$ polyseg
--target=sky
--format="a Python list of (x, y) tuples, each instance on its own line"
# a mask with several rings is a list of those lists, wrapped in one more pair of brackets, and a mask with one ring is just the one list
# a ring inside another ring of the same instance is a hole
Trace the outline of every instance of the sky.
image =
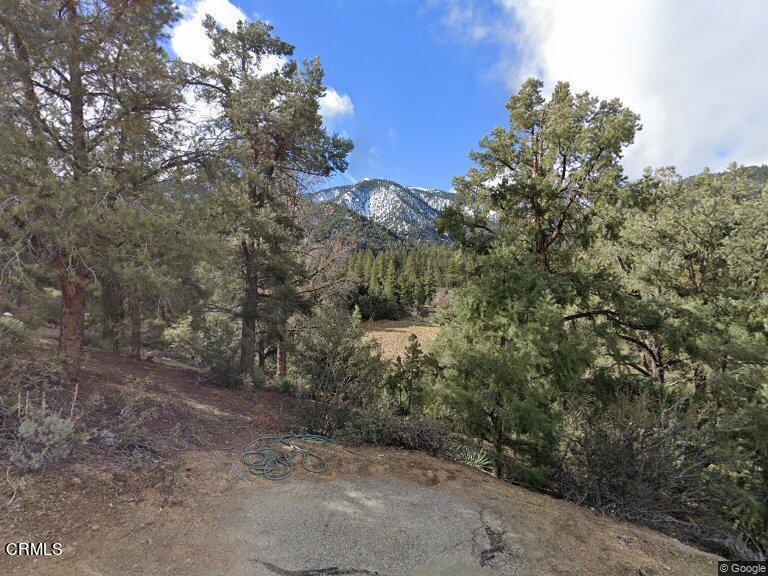
[(686, 176), (708, 167), (719, 171), (733, 161), (744, 164), (768, 164), (768, 0), (338, 0), (182, 0), (182, 19), (171, 32), (171, 48), (179, 58), (203, 63), (211, 59), (200, 21), (208, 12), (224, 26), (233, 27), (239, 19), (262, 19), (272, 24), (277, 35), (295, 45), (297, 58), (319, 57), (325, 70), (328, 91), (320, 106), (327, 129), (351, 137), (355, 144), (348, 171), (323, 185), (350, 183), (365, 177), (387, 178), (408, 185), (450, 189), (452, 177), (463, 174), (472, 165), (468, 155), (482, 136), (507, 122), (506, 102), (527, 76), (541, 77), (548, 91), (559, 80), (569, 81), (576, 91), (586, 90), (601, 98), (618, 97), (640, 115), (643, 128), (622, 159), (627, 174), (636, 178), (644, 168), (674, 165)]

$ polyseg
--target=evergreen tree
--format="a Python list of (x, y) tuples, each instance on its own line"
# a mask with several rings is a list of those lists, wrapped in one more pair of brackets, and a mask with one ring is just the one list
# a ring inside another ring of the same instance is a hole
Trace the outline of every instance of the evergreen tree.
[(455, 179), (455, 186), (468, 210), (445, 210), (440, 226), (458, 238), (473, 264), (438, 352), (450, 399), (467, 432), (495, 446), (497, 474), (511, 473), (506, 455), (508, 447), (524, 461), (530, 481), (546, 482), (559, 435), (562, 401), (579, 390), (579, 383), (594, 356), (592, 337), (581, 327), (562, 324), (567, 310), (580, 303), (583, 282), (573, 262), (578, 248), (590, 242), (591, 207), (623, 182), (619, 162), (622, 148), (632, 141), (639, 119), (616, 100), (600, 101), (586, 93), (573, 94), (567, 84), (558, 83), (549, 101), (541, 94), (542, 82), (528, 79), (508, 103), (510, 127), (498, 128), (480, 142), (480, 150), (471, 154), (475, 163), (466, 176)]
[(426, 387), (423, 379), (425, 375), (425, 359), (416, 334), (410, 334), (404, 358), (397, 357), (395, 365), (385, 377), (385, 386), (391, 396), (395, 399), (397, 413), (404, 416), (410, 416), (415, 410), (420, 410), (423, 404)]
[(446, 288), (453, 285), (448, 271), (455, 253), (454, 248), (425, 244), (418, 244), (406, 252), (385, 250), (376, 255), (369, 251), (353, 254), (349, 267), (360, 271), (359, 275), (349, 271), (349, 276), (356, 281), (357, 285), (352, 296), (352, 301), (360, 305), (364, 317), (376, 319), (383, 318), (397, 319), (403, 316), (408, 309), (420, 309), (433, 295), (437, 288)]
[[(707, 172), (684, 182), (671, 168), (645, 174), (642, 179), (623, 190), (617, 201), (602, 209), (610, 234), (603, 230), (604, 239), (591, 262), (612, 272), (612, 290), (602, 292), (602, 314), (579, 322), (589, 321), (604, 343), (604, 350), (620, 379), (641, 378), (647, 387), (659, 387), (684, 399), (685, 417), (694, 419), (699, 430), (717, 436), (719, 447), (729, 455), (731, 470), (720, 464), (724, 475), (738, 474), (738, 490), (749, 496), (719, 503), (721, 516), (734, 519), (752, 534), (762, 533), (768, 525), (768, 508), (755, 502), (765, 502), (768, 488), (765, 464), (768, 444), (763, 429), (767, 399), (765, 392), (768, 379), (768, 333), (764, 320), (766, 316), (765, 289), (767, 282), (768, 213), (765, 190), (757, 192), (743, 169), (732, 165), (725, 174), (716, 176)], [(738, 433), (733, 430), (734, 417), (740, 421)]]
[[(253, 378), (258, 324), (269, 319), (278, 343), (278, 376), (285, 374), (285, 324), (300, 302), (301, 297), (296, 289), (303, 272), (297, 249), (303, 233), (297, 222), (297, 195), (306, 175), (325, 177), (346, 167), (346, 156), (353, 146), (348, 139), (326, 134), (319, 112), (319, 99), (324, 93), (323, 72), (318, 60), (311, 60), (300, 66), (292, 57), (294, 47), (273, 35), (271, 26), (263, 22), (239, 22), (235, 31), (222, 29), (209, 15), (203, 23), (213, 43), (214, 66), (198, 70), (200, 96), (222, 112), (211, 124), (225, 134), (220, 153), (226, 160), (217, 176), (216, 197), (224, 234), (237, 246), (237, 262), (242, 280), (239, 315), (241, 320), (240, 375), (249, 380)], [(267, 62), (281, 63), (275, 70), (266, 70)]]
[[(181, 100), (173, 66), (159, 42), (178, 14), (172, 1), (154, 0), (140, 10), (126, 10), (106, 1), (68, 2), (8, 1), (0, 6), (0, 71), (5, 80), (0, 86), (0, 153), (3, 169), (0, 178), (1, 233), (3, 237), (3, 254), (18, 264), (41, 266), (50, 281), (58, 284), (61, 294), (59, 350), (77, 367), (83, 338), (86, 297), (98, 276), (98, 259), (113, 248), (103, 232), (122, 220), (131, 208), (139, 208), (140, 190), (165, 171), (188, 158), (174, 146), (155, 149), (152, 144), (161, 133), (173, 133)], [(150, 143), (142, 155), (141, 143)]]
[(384, 298), (393, 301), (397, 301), (397, 270), (394, 255), (381, 256), (385, 263), (384, 265), (382, 294)]

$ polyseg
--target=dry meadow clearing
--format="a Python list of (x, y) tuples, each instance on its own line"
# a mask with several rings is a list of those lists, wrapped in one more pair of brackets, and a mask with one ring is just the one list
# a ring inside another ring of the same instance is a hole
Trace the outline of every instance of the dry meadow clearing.
[(383, 357), (389, 360), (394, 360), (399, 356), (403, 355), (407, 346), (410, 334), (416, 334), (423, 350), (428, 351), (440, 331), (440, 326), (423, 319), (408, 318), (400, 320), (381, 320), (365, 323), (365, 337), (378, 341), (381, 346)]

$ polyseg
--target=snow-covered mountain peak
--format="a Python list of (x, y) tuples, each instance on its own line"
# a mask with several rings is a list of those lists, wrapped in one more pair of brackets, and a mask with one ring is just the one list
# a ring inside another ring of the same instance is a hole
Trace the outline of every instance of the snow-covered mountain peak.
[(321, 202), (331, 201), (336, 202), (406, 238), (417, 239), (434, 239), (437, 235), (435, 228), (435, 220), (440, 212), (454, 201), (454, 193), (432, 188), (404, 186), (394, 181), (377, 178), (365, 178), (354, 184), (325, 189), (312, 194), (316, 201)]

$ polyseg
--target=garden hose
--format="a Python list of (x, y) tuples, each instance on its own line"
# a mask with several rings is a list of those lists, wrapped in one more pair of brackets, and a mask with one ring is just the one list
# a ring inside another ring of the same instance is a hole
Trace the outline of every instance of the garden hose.
[[(331, 444), (336, 442), (325, 436), (310, 434), (290, 434), (292, 435), (262, 437), (258, 439), (241, 453), (241, 462), (251, 474), (275, 481), (284, 480), (293, 474), (298, 462), (306, 472), (318, 474), (327, 471), (327, 463), (324, 458), (314, 451), (301, 444), (308, 442), (314, 442), (326, 444)], [(234, 464), (232, 470), (237, 477), (247, 482), (247, 478), (238, 472)], [(358, 454), (349, 450), (345, 448), (349, 453)]]

